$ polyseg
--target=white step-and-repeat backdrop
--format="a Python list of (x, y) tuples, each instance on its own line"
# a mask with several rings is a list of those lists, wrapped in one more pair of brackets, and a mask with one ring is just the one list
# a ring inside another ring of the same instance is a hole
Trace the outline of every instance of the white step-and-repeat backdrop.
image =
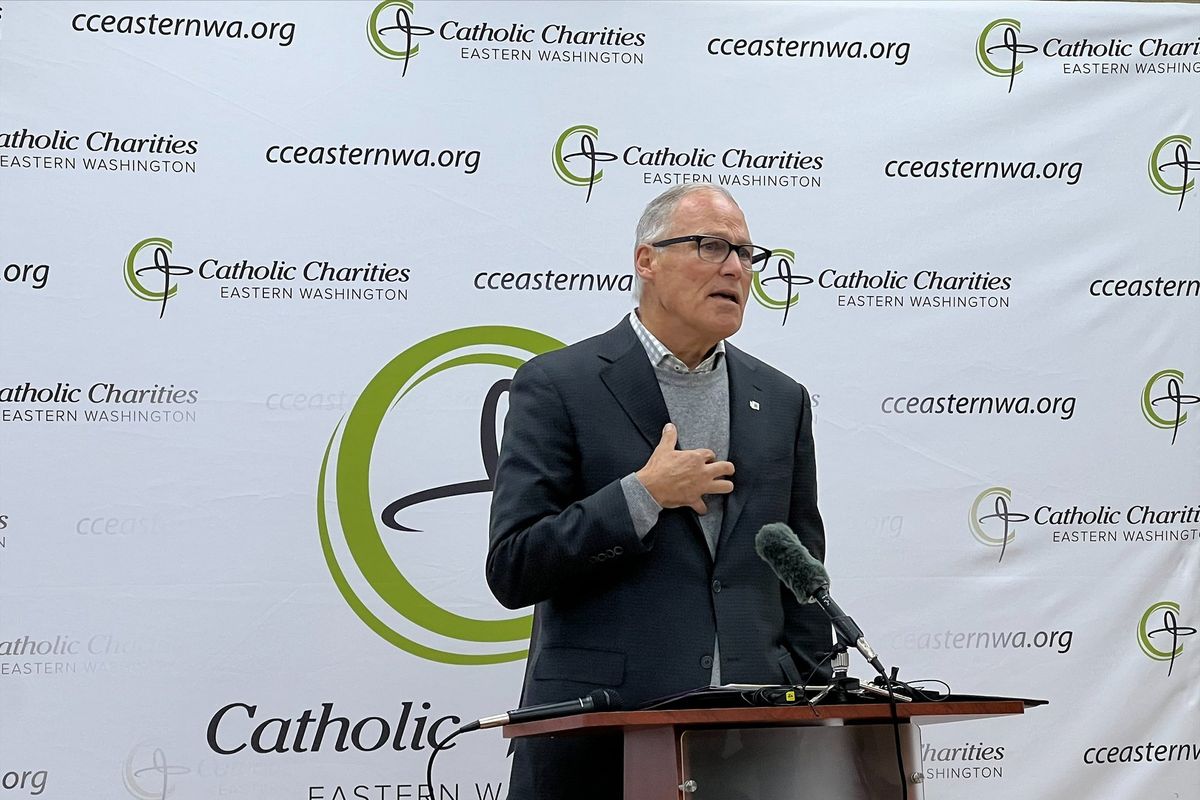
[[(0, 28), (0, 798), (416, 798), (431, 746), (461, 721), (516, 705), (531, 617), (499, 607), (482, 579), (490, 480), (505, 380), (526, 357), (606, 329), (629, 310), (633, 225), (644, 203), (667, 186), (700, 179), (727, 186), (744, 206), (755, 240), (777, 251), (734, 342), (806, 383), (814, 397), (821, 494), (836, 594), (904, 679), (943, 679), (957, 691), (1044, 697), (1051, 703), (1025, 716), (925, 728), (925, 791), (928, 798), (1200, 798), (1200, 550), (1200, 6), (1156, 3), (882, 3), (874, 4), (451, 2), (2, 2)], [(506, 743), (493, 731), (459, 739), (436, 759), (437, 797), (503, 798)]]

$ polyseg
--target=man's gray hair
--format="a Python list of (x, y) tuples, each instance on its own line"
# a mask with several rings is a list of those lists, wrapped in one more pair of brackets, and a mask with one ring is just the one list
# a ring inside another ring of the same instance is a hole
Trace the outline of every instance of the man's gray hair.
[[(697, 182), (680, 184), (663, 192), (648, 203), (637, 223), (635, 234), (635, 245), (649, 244), (662, 238), (667, 231), (671, 218), (679, 204), (685, 197), (693, 193), (703, 191), (712, 192), (723, 196), (736, 206), (737, 202), (726, 188), (710, 183)], [(633, 294), (635, 302), (640, 302), (642, 291), (642, 282), (635, 269), (633, 285)]]

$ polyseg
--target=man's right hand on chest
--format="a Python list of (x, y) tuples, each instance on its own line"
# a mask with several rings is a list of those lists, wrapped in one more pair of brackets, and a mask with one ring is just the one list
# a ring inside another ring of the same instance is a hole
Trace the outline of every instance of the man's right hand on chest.
[(669, 423), (664, 427), (660, 441), (644, 467), (636, 473), (638, 479), (662, 508), (689, 507), (702, 515), (708, 512), (702, 495), (711, 494), (727, 494), (733, 492), (733, 484), (728, 478), (734, 474), (734, 465), (728, 461), (717, 461), (715, 452), (708, 449), (676, 450), (678, 434), (675, 424)]

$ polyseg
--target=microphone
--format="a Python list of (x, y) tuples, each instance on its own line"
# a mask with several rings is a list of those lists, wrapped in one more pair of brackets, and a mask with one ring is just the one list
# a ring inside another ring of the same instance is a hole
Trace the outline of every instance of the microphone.
[(618, 693), (609, 689), (597, 689), (585, 697), (563, 702), (543, 704), (511, 710), (506, 713), (482, 718), (463, 726), (460, 732), (465, 732), (511, 724), (535, 721), (594, 711), (620, 710), (622, 703)]
[(755, 538), (755, 551), (772, 569), (786, 587), (803, 603), (816, 602), (828, 617), (843, 642), (851, 643), (880, 674), (886, 678), (887, 674), (876, 653), (866, 640), (861, 629), (836, 603), (829, 594), (830, 577), (824, 567), (799, 540), (795, 533), (785, 523), (770, 523), (762, 527)]

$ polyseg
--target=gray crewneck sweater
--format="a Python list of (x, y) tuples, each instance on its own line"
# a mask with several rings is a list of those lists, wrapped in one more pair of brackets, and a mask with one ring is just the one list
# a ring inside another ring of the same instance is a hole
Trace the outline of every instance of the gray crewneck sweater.
[[(631, 322), (650, 359), (671, 420), (677, 428), (680, 449), (711, 449), (719, 460), (727, 460), (729, 452), (729, 395), (727, 367), (723, 352), (719, 350), (711, 356), (712, 366), (708, 368), (708, 358), (694, 371), (689, 371), (631, 315)], [(621, 484), (637, 536), (644, 537), (655, 524), (662, 509), (637, 478), (634, 472), (622, 479)], [(724, 515), (726, 495), (704, 495), (707, 513), (699, 516), (710, 554), (715, 559), (719, 535)], [(710, 683), (718, 686), (721, 682), (719, 642), (714, 641), (713, 666)]]
[[(677, 426), (679, 447), (687, 450), (706, 448), (712, 450), (719, 461), (727, 459), (729, 452), (729, 397), (726, 361), (721, 357), (712, 371), (700, 373), (680, 373), (656, 368), (656, 373), (672, 422)], [(726, 495), (717, 494), (703, 497), (709, 511), (699, 517), (711, 555), (715, 558), (719, 533), (723, 519)]]

